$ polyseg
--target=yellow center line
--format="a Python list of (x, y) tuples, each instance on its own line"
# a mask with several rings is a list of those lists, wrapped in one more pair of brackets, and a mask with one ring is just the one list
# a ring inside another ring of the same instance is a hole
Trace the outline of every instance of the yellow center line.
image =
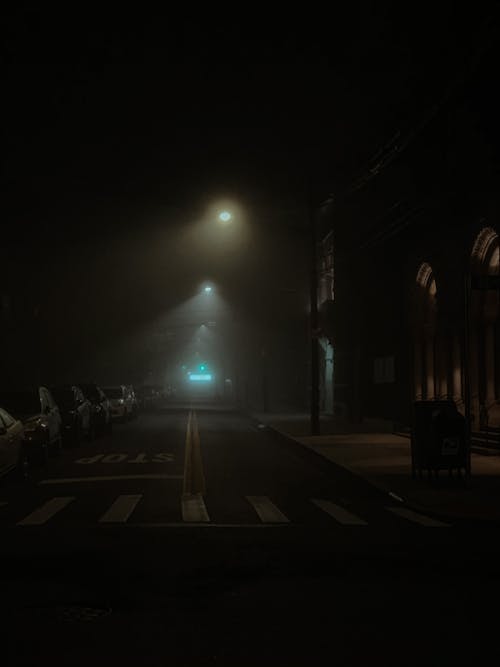
[(203, 495), (206, 491), (206, 485), (201, 449), (200, 437), (199, 433), (197, 416), (195, 411), (193, 411), (192, 428), (192, 435), (193, 445), (192, 452), (194, 476), (195, 492)]
[(186, 431), (185, 448), (184, 476), (183, 489), (183, 495), (187, 495), (191, 494), (191, 485), (192, 451), (191, 420), (192, 422), (192, 410), (190, 410), (188, 416)]
[(206, 489), (205, 479), (201, 454), (201, 447), (196, 412), (192, 409), (189, 414), (186, 433), (185, 459), (183, 493), (185, 495), (204, 494)]

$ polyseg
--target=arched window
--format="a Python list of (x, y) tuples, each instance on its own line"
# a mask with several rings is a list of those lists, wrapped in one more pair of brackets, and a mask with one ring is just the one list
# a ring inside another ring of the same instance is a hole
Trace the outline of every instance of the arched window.
[(487, 274), (494, 274), (498, 273), (500, 254), (499, 237), (495, 230), (490, 227), (485, 227), (478, 235), (474, 243), (471, 255), (471, 265), (472, 271), (482, 275)]
[[(500, 426), (500, 384), (498, 336), (499, 296), (497, 290), (473, 290), (471, 300), (470, 370), (471, 394), (471, 405), (474, 428), (484, 429), (488, 425)], [(500, 270), (500, 241), (497, 233), (492, 227), (485, 227), (478, 234), (473, 245), (471, 256), (471, 273), (477, 276), (498, 275)]]

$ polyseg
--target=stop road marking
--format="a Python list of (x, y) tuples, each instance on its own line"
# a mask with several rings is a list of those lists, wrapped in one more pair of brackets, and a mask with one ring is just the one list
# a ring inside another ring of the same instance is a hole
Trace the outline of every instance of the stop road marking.
[(123, 463), (123, 462), (140, 464), (147, 463), (171, 463), (175, 460), (173, 454), (165, 452), (161, 452), (150, 455), (146, 453), (140, 453), (136, 455), (130, 455), (127, 453), (112, 453), (95, 455), (91, 457), (80, 458), (74, 463), (88, 465), (98, 463)]

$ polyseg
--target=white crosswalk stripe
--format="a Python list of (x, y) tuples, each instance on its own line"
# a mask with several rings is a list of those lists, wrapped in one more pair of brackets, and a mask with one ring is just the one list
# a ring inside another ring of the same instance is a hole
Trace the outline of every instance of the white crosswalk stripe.
[(45, 503), (18, 523), (18, 525), (41, 525), (46, 523), (46, 522), (72, 502), (76, 498), (72, 497), (55, 497)]
[(112, 504), (100, 519), (99, 523), (125, 523), (133, 512), (142, 497), (142, 493), (135, 495), (120, 495)]
[(200, 494), (183, 495), (181, 500), (182, 504), (182, 517), (184, 522), (193, 523), (207, 523), (211, 521), (207, 511), (203, 498), (204, 497)]
[(338, 522), (343, 525), (360, 526), (364, 526), (368, 525), (365, 520), (350, 512), (338, 505), (330, 501), (318, 499), (311, 499), (311, 502), (319, 508), (331, 516)]
[[(256, 520), (247, 524), (238, 522), (238, 516), (234, 515), (234, 520), (228, 522), (225, 517), (224, 525), (235, 527), (257, 527), (264, 524), (269, 526), (292, 525), (292, 521), (276, 506), (268, 496), (244, 496), (253, 508), (261, 523)], [(118, 495), (111, 504), (97, 520), (100, 524), (134, 524), (131, 518), (138, 505), (143, 499), (143, 494)], [(209, 514), (202, 494), (191, 494), (181, 496), (181, 511), (182, 523), (193, 527), (206, 524), (217, 526), (217, 517), (213, 522)], [(75, 497), (54, 497), (47, 500), (37, 508), (18, 522), (18, 526), (41, 525), (46, 524), (75, 500)], [(311, 498), (309, 502), (340, 524), (347, 527), (368, 526), (368, 520), (327, 499)], [(420, 526), (442, 528), (452, 525), (402, 506), (387, 506), (382, 509), (411, 524)], [(159, 517), (159, 522), (150, 525), (169, 526), (183, 525), (168, 511), (165, 516)], [(11, 504), (1, 500), (0, 508)], [(139, 525), (149, 525), (147, 517)]]
[(246, 496), (247, 500), (253, 507), (263, 523), (289, 523), (289, 520), (267, 496)]
[(424, 515), (418, 513), (414, 511), (407, 508), (393, 507), (386, 507), (385, 509), (403, 518), (415, 523), (428, 527), (449, 527), (449, 524), (445, 523)]

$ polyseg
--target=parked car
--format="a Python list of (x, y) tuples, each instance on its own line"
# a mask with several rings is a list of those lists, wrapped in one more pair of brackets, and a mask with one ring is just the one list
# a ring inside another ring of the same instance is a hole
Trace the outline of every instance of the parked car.
[(139, 408), (138, 401), (135, 390), (133, 386), (134, 385), (129, 385), (126, 387), (129, 393), (131, 404), (132, 415), (133, 419), (138, 417)]
[(150, 385), (144, 385), (136, 388), (136, 392), (139, 408), (145, 411), (152, 411), (158, 408), (161, 402), (161, 397), (160, 388)]
[(167, 384), (164, 389), (163, 392), (163, 397), (170, 400), (175, 398), (176, 394), (176, 389), (173, 385), (169, 384)]
[(82, 383), (77, 385), (81, 390), (86, 398), (90, 401), (91, 407), (91, 427), (95, 433), (112, 433), (112, 419), (110, 402), (100, 387), (94, 383)]
[(58, 406), (61, 414), (63, 429), (63, 440), (65, 444), (76, 446), (80, 444), (83, 437), (92, 439), (95, 429), (91, 417), (91, 403), (84, 395), (82, 391), (79, 387), (71, 385), (61, 385), (59, 386), (51, 387), (51, 391)]
[(30, 462), (46, 462), (51, 452), (60, 453), (62, 446), (62, 423), (59, 409), (49, 389), (44, 386), (40, 386), (24, 390), (0, 392), (0, 402), (14, 418), (21, 421), (24, 427), (24, 438), (27, 456)]
[(119, 385), (115, 386), (104, 387), (103, 390), (109, 400), (111, 407), (111, 414), (113, 419), (119, 419), (124, 422), (131, 418), (132, 414), (132, 399), (128, 390), (124, 385)]
[(16, 472), (22, 479), (27, 475), (28, 461), (27, 453), (24, 443), (24, 428), (21, 421), (16, 419), (8, 412), (0, 407), (0, 476), (3, 476), (10, 472)]

